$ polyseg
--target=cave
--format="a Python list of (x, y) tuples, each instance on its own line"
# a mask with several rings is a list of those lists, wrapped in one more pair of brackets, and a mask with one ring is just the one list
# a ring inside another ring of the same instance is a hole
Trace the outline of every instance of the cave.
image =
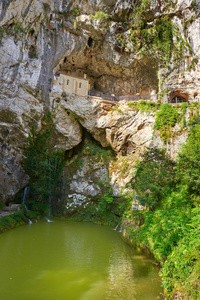
[(150, 95), (154, 90), (156, 94), (158, 90), (158, 81), (157, 72), (158, 66), (157, 62), (153, 59), (146, 58), (142, 61), (136, 60), (132, 61), (127, 67), (126, 60), (130, 55), (129, 53), (120, 54), (112, 49), (113, 48), (99, 40), (96, 40), (92, 37), (88, 36), (85, 42), (84, 48), (80, 48), (76, 53), (74, 52), (68, 55), (64, 54), (54, 69), (54, 73), (60, 73), (62, 72), (70, 76), (76, 76), (82, 78), (85, 73), (90, 82), (90, 89), (108, 95), (115, 94), (115, 96), (134, 95), (138, 93), (142, 95)]

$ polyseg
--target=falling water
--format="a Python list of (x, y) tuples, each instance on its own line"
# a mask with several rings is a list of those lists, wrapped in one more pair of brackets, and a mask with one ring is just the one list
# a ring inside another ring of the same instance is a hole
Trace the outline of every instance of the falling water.
[(119, 228), (118, 232), (119, 231), (121, 230), (121, 227), (119, 227), (121, 223), (121, 220), (113, 230), (117, 230)]
[(48, 222), (54, 222), (51, 220), (47, 217), (45, 217), (45, 220)]
[[(24, 205), (26, 212), (28, 209), (28, 208), (27, 204), (29, 199), (29, 195), (30, 187), (28, 186), (24, 188), (23, 198), (22, 203)], [(28, 219), (30, 225), (33, 223), (31, 219)]]
[(29, 198), (29, 193), (30, 189), (29, 186), (26, 186), (24, 189), (23, 197), (22, 202), (22, 203), (25, 207), (26, 210), (28, 210), (28, 206), (27, 205)]

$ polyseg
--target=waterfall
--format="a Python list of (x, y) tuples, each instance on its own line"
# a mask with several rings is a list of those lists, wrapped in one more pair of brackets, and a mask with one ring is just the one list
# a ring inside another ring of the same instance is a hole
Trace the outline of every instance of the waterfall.
[[(26, 212), (28, 209), (28, 205), (27, 204), (29, 199), (29, 195), (30, 187), (28, 186), (24, 188), (23, 199), (22, 200), (22, 204), (24, 205)], [(28, 219), (30, 226), (32, 224), (32, 220), (30, 219)]]
[(45, 216), (45, 220), (48, 222), (53, 222), (53, 221), (49, 219), (49, 218)]
[[(121, 220), (117, 225), (113, 230), (118, 230), (116, 229), (120, 226), (121, 222)], [(121, 226), (118, 231), (121, 232)]]
[(49, 176), (50, 174), (49, 178), (48, 187), (49, 185), (48, 189), (49, 188), (48, 205), (48, 214), (47, 218), (48, 216), (47, 220), (48, 218), (48, 221), (51, 215), (51, 195), (52, 197), (51, 192), (51, 178), (52, 174), (51, 176), (52, 171), (51, 173), (52, 169), (51, 162), (49, 159)]
[(28, 208), (27, 204), (29, 199), (29, 195), (30, 187), (28, 186), (24, 188), (23, 199), (22, 198), (22, 203), (25, 207), (26, 210), (28, 210)]

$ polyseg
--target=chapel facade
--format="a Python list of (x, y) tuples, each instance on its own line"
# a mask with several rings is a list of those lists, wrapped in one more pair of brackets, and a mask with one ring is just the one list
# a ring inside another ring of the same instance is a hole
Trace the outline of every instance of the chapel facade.
[(62, 87), (65, 92), (68, 93), (74, 93), (78, 95), (87, 96), (90, 89), (90, 84), (89, 79), (87, 79), (85, 75), (82, 79), (82, 77), (79, 77), (62, 73), (60, 73), (56, 80)]

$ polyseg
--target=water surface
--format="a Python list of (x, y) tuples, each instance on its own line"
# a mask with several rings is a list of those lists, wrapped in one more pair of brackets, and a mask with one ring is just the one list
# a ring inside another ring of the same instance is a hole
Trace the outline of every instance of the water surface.
[(121, 240), (119, 233), (106, 226), (102, 226), (86, 223), (62, 222), (57, 222), (48, 223), (38, 223), (17, 228), (0, 235), (0, 300), (116, 300), (149, 300), (162, 299), (161, 295), (162, 291), (161, 285), (161, 281), (151, 259), (135, 251)]

